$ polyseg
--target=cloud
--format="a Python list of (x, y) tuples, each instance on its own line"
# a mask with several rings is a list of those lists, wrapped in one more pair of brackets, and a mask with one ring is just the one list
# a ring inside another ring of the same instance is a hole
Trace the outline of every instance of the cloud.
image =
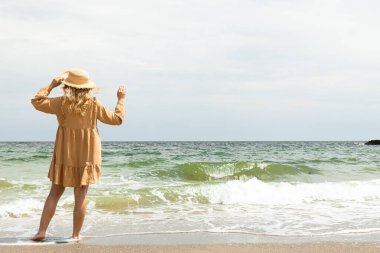
[[(326, 137), (336, 139), (361, 139), (377, 134), (374, 128), (364, 135), (360, 128), (366, 124), (357, 124), (358, 120), (376, 125), (380, 122), (373, 117), (380, 108), (376, 105), (379, 79), (377, 72), (380, 56), (380, 36), (376, 31), (380, 19), (376, 12), (380, 4), (375, 1), (297, 1), (200, 0), (180, 1), (42, 1), (37, 5), (34, 1), (3, 1), (0, 5), (0, 28), (3, 34), (0, 40), (1, 55), (0, 62), (0, 86), (3, 91), (0, 98), (2, 118), (10, 121), (23, 122), (14, 115), (7, 113), (10, 107), (18, 108), (21, 115), (31, 115), (29, 100), (39, 87), (48, 83), (53, 76), (70, 67), (84, 67), (103, 90), (98, 96), (112, 109), (115, 102), (115, 89), (119, 83), (126, 82), (128, 87), (128, 113), (125, 128), (118, 133), (123, 140), (140, 139), (235, 139), (321, 139)], [(119, 137), (111, 131), (105, 130), (105, 138), (114, 139)], [(338, 128), (343, 121), (348, 130), (343, 134)], [(279, 119), (284, 130), (276, 132), (267, 129), (280, 129)], [(37, 131), (32, 134), (43, 138), (48, 138)], [(332, 133), (326, 134), (330, 126)], [(183, 128), (189, 130), (185, 135)]]

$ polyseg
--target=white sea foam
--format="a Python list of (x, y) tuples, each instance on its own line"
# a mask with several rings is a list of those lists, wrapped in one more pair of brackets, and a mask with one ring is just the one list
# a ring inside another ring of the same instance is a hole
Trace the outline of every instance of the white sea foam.
[(156, 196), (160, 199), (166, 202), (167, 203), (171, 202), (167, 200), (162, 192), (156, 189), (153, 189), (151, 192), (152, 194)]
[(264, 182), (253, 178), (248, 180), (234, 180), (214, 185), (206, 185), (198, 187), (190, 187), (185, 190), (187, 194), (195, 195), (200, 194), (206, 197), (211, 203), (230, 204), (262, 204), (275, 205), (294, 204), (309, 203), (319, 201), (324, 201), (343, 202), (356, 201), (361, 202), (376, 201), (380, 201), (380, 180), (362, 181), (329, 182), (317, 183), (310, 183), (270, 182)]
[(264, 169), (270, 164), (266, 163), (262, 162), (264, 163), (257, 163), (257, 167), (259, 167), (260, 169)]
[(43, 203), (37, 200), (33, 199), (19, 199), (8, 203), (0, 205), (0, 217), (20, 217), (29, 216), (37, 211), (39, 212), (42, 210), (43, 204)]
[[(119, 220), (114, 224), (115, 228), (128, 226), (131, 231), (142, 232), (147, 231), (153, 224), (156, 230), (166, 232), (177, 227), (189, 232), (198, 227), (201, 231), (237, 233), (245, 233), (255, 235), (300, 236), (314, 235), (319, 236), (361, 233), (379, 233), (377, 213), (374, 207), (380, 203), (380, 180), (310, 183), (264, 182), (254, 178), (247, 180), (232, 180), (225, 183), (177, 188), (184, 194), (195, 196), (204, 195), (212, 205), (199, 205), (195, 202), (183, 203), (170, 203), (170, 205), (156, 206), (142, 210), (143, 215), (130, 216), (126, 219), (123, 215), (102, 212), (96, 209), (94, 202), (90, 200), (88, 220), (92, 227), (84, 228), (84, 232), (92, 233), (92, 229), (96, 231), (103, 231), (104, 224), (108, 224), (112, 220)], [(27, 215), (39, 216), (42, 209), (42, 202), (31, 199), (29, 200), (20, 200), (4, 205), (0, 205), (0, 215), (8, 220)], [(64, 215), (58, 214), (62, 219), (57, 227), (57, 236), (65, 229), (71, 229), (71, 208), (70, 215), (64, 209)], [(167, 202), (168, 200), (160, 190), (152, 190), (152, 194)], [(72, 195), (62, 199), (61, 206), (68, 204), (73, 201)], [(20, 225), (18, 234), (22, 233), (31, 223)], [(7, 234), (13, 234), (13, 231), (7, 230)], [(169, 220), (171, 225), (165, 229)], [(355, 219), (360, 212), (360, 219)], [(343, 208), (335, 207), (340, 204)], [(173, 216), (173, 212), (179, 214)]]

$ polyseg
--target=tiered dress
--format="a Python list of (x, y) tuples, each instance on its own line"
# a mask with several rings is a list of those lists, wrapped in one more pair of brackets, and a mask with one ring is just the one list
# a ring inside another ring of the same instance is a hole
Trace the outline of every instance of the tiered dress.
[(79, 187), (86, 185), (97, 183), (101, 174), (101, 142), (97, 126), (97, 120), (110, 125), (121, 125), (125, 114), (125, 106), (121, 103), (117, 103), (114, 112), (109, 111), (103, 104), (94, 97), (90, 99), (84, 116), (74, 114), (67, 111), (67, 108), (62, 106), (63, 97), (58, 97), (48, 98), (50, 91), (48, 86), (40, 89), (31, 102), (36, 109), (43, 112), (56, 115), (59, 125), (56, 134), (53, 156), (50, 165), (48, 176), (54, 184), (62, 185), (68, 187)]

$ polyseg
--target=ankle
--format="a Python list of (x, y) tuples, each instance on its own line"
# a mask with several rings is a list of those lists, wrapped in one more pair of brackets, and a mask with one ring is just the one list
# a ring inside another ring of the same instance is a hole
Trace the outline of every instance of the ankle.
[(37, 234), (44, 235), (46, 234), (46, 230), (39, 230), (37, 233)]

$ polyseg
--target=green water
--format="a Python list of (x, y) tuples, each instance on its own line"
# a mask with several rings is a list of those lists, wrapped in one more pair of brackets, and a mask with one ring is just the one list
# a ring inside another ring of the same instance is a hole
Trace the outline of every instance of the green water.
[[(85, 228), (86, 234), (112, 233), (127, 230), (132, 232), (163, 231), (215, 231), (287, 236), (315, 236), (357, 233), (377, 233), (380, 228), (380, 217), (375, 210), (380, 203), (380, 147), (366, 146), (361, 142), (102, 142), (102, 176), (99, 184), (90, 186), (88, 212)], [(50, 142), (2, 142), (0, 146), (0, 228), (0, 236), (11, 236), (18, 233), (29, 235), (36, 226), (50, 185), (47, 175), (54, 143)], [(67, 189), (57, 209), (60, 224), (52, 222), (52, 232), (57, 233), (71, 229), (72, 191)], [(10, 228), (11, 224), (17, 224), (16, 228)]]

